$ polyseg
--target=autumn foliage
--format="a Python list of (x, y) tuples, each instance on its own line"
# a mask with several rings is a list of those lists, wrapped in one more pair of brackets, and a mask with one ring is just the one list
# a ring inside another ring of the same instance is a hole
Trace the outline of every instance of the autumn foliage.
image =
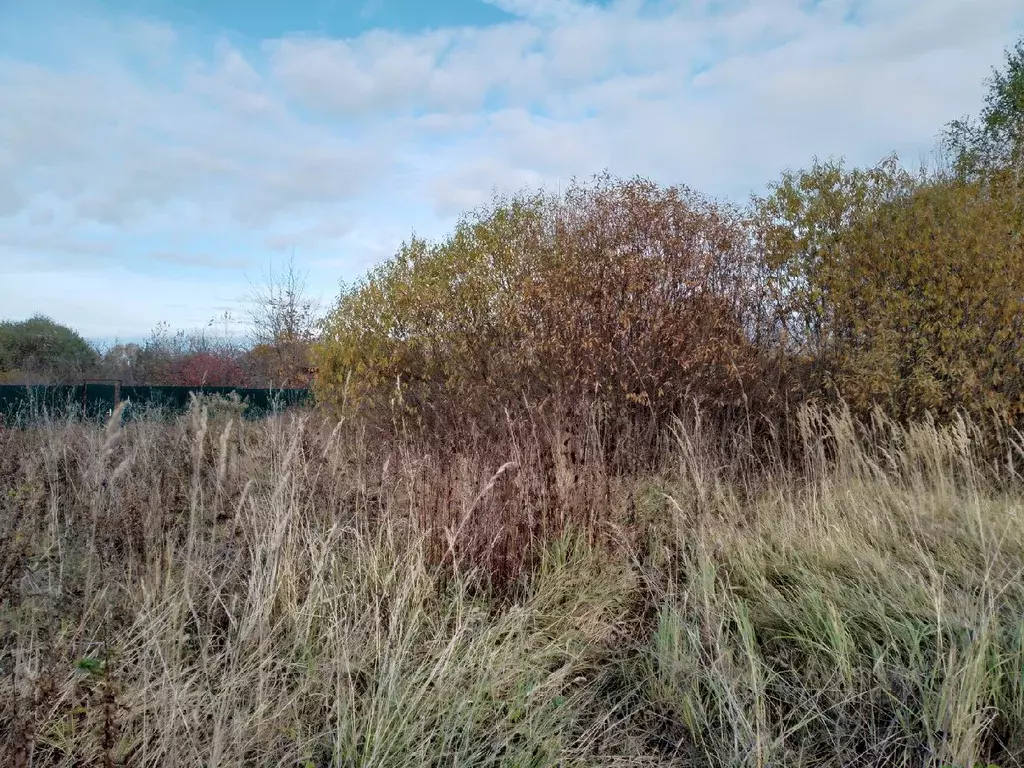
[(823, 396), (843, 398), (861, 412), (877, 406), (900, 418), (918, 418), (929, 412), (946, 417), (958, 409), (1024, 415), (1024, 244), (1021, 240), (1021, 189), (1006, 176), (971, 181), (936, 175), (916, 177), (905, 172), (892, 158), (869, 170), (847, 170), (837, 163), (816, 163), (810, 170), (784, 176), (771, 195), (758, 201), (757, 233), (777, 298), (776, 315), (785, 319), (788, 354), (811, 361), (808, 385)]
[(740, 408), (764, 416), (784, 405), (813, 399), (845, 402), (862, 414), (878, 406), (899, 419), (958, 412), (1024, 414), (1024, 246), (1021, 239), (1021, 188), (1011, 173), (969, 179), (941, 173), (910, 174), (891, 157), (873, 168), (851, 169), (838, 162), (816, 162), (808, 169), (784, 174), (769, 192), (742, 209), (710, 200), (688, 189), (602, 176), (589, 184), (574, 184), (561, 196), (529, 193), (502, 199), (462, 220), (451, 236), (436, 244), (414, 239), (361, 282), (342, 292), (316, 351), (318, 397), (324, 402), (404, 408), (422, 421), (505, 415), (523, 402), (600, 403), (607, 414), (663, 417), (694, 405), (710, 412)]
[(683, 188), (664, 188), (643, 180), (619, 180), (604, 176), (589, 184), (573, 184), (563, 196), (525, 194), (506, 199), (464, 218), (450, 237), (436, 245), (413, 239), (393, 258), (343, 294), (330, 317), (317, 352), (319, 398), (330, 403), (350, 396), (365, 404), (400, 402), (424, 418), (441, 413), (499, 414), (522, 403), (599, 401), (616, 416), (635, 410), (665, 414), (690, 401), (711, 407), (736, 405), (756, 383), (758, 355), (744, 332), (751, 254), (742, 213)]
[(241, 386), (245, 378), (245, 373), (242, 367), (232, 356), (215, 352), (196, 352), (186, 356), (177, 362), (174, 380), (184, 386)]

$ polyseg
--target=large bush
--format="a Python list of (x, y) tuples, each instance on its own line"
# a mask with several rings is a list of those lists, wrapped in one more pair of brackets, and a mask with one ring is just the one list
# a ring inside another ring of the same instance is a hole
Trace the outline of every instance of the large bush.
[(502, 414), (515, 403), (551, 399), (562, 404), (600, 401), (615, 415), (639, 410), (659, 417), (693, 403), (712, 409), (744, 403), (760, 409), (793, 396), (843, 397), (860, 412), (879, 405), (898, 417), (996, 409), (1024, 415), (1024, 246), (1020, 240), (1021, 195), (1011, 175), (972, 180), (938, 174), (912, 176), (891, 157), (872, 169), (849, 169), (836, 162), (817, 162), (808, 170), (785, 174), (767, 197), (756, 199), (749, 216), (681, 188), (663, 188), (646, 181), (600, 178), (593, 184), (572, 186), (563, 197), (518, 195), (465, 218), (447, 240), (433, 244), (416, 239), (339, 298), (317, 351), (319, 397), (325, 402), (402, 403), (420, 416)]
[(908, 173), (893, 156), (871, 168), (849, 169), (840, 162), (814, 162), (809, 169), (787, 173), (745, 211), (711, 201), (685, 188), (600, 177), (592, 185), (573, 184), (564, 196), (519, 194), (462, 219), (452, 235), (438, 244), (412, 239), (397, 255), (341, 295), (314, 355), (320, 401), (404, 406), (420, 416), (489, 414), (501, 419), (512, 404), (524, 402), (600, 403), (616, 416), (639, 410), (659, 418), (692, 403), (711, 410), (741, 403), (760, 413), (807, 398), (844, 399), (861, 413), (879, 406), (898, 418), (996, 410), (1024, 419), (1024, 196), (1021, 156), (1024, 128), (1024, 41), (1008, 52), (1004, 70), (994, 72), (980, 122), (951, 122), (944, 139), (952, 161), (950, 172)]
[(436, 245), (415, 239), (361, 282), (344, 291), (329, 318), (317, 354), (319, 399), (335, 403), (350, 395), (363, 403), (387, 403), (395, 397), (422, 416), (448, 406), (462, 413), (498, 412), (524, 399), (549, 399), (573, 403), (598, 399), (618, 414), (636, 408), (662, 413), (694, 401), (709, 407), (737, 404), (754, 384), (757, 356), (744, 331), (752, 253), (741, 213), (710, 201), (685, 188), (664, 188), (645, 181), (600, 177), (591, 184), (573, 184), (563, 196), (523, 195), (497, 200), (489, 207), (463, 219), (451, 236)]
[(926, 411), (947, 414), (960, 407), (975, 411), (995, 409), (1024, 414), (1024, 246), (1020, 237), (1021, 205), (1018, 190), (1007, 178), (969, 181), (942, 177), (912, 178), (891, 159), (870, 170), (847, 170), (839, 163), (815, 163), (810, 170), (785, 175), (769, 196), (758, 201), (760, 239), (767, 265), (773, 270), (778, 317), (785, 318), (790, 351), (811, 361), (812, 387), (829, 395), (839, 395), (861, 410), (877, 405), (900, 417), (920, 416)]
[(78, 333), (39, 314), (26, 320), (18, 322), (8, 321), (0, 322), (0, 374), (10, 383), (28, 383), (79, 379), (97, 363), (97, 353)]

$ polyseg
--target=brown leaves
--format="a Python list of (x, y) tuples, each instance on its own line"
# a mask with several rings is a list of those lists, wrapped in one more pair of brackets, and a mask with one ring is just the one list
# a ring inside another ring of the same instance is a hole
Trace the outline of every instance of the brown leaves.
[(614, 409), (641, 408), (665, 414), (694, 398), (710, 404), (732, 402), (753, 378), (755, 355), (742, 330), (751, 254), (743, 217), (684, 188), (664, 188), (640, 179), (624, 181), (603, 176), (588, 184), (572, 184), (562, 197), (523, 196), (501, 201), (463, 221), (452, 236), (435, 246), (415, 240), (360, 285), (343, 295), (328, 325), (330, 341), (319, 348), (320, 388), (326, 392), (349, 371), (357, 371), (363, 400), (389, 403), (397, 381), (407, 400), (435, 408), (482, 411), (555, 394), (572, 400), (599, 397)]
[(614, 419), (642, 412), (658, 420), (694, 404), (709, 409), (743, 406), (762, 412), (810, 397), (839, 395), (862, 412), (880, 404), (896, 417), (992, 408), (1020, 409), (1024, 387), (1024, 244), (1021, 239), (1021, 194), (1011, 177), (970, 184), (938, 176), (913, 178), (892, 157), (874, 168), (849, 170), (837, 163), (817, 163), (808, 170), (784, 175), (771, 194), (744, 211), (709, 200), (686, 188), (605, 177), (570, 186), (562, 197), (535, 195), (503, 199), (463, 220), (452, 235), (436, 245), (414, 240), (357, 286), (342, 294), (316, 355), (320, 402), (354, 401), (387, 411), (397, 405), (417, 423), (501, 420), (510, 409), (548, 399), (580, 404), (597, 400)]

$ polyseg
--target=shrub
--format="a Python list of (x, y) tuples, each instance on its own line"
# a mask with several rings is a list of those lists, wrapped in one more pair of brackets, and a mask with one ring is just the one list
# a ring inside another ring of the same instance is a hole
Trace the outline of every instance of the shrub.
[(837, 163), (817, 163), (809, 170), (785, 175), (769, 197), (757, 201), (760, 240), (776, 286), (777, 316), (787, 318), (788, 344), (811, 360), (813, 387), (832, 395), (840, 395), (861, 412), (879, 404), (896, 417), (918, 417), (929, 411), (947, 415), (960, 407), (977, 412), (993, 408), (1024, 414), (1024, 381), (1021, 363), (1024, 350), (1024, 249), (1019, 238), (1020, 198), (1010, 181), (963, 181), (938, 176), (915, 178), (898, 168), (894, 158), (868, 170), (847, 170)]
[(303, 388), (311, 385), (312, 377), (310, 362), (310, 342), (301, 340), (280, 340), (273, 343), (260, 343), (244, 353), (238, 362), (245, 372), (245, 379), (250, 386), (274, 387), (293, 387)]
[(138, 344), (130, 343), (117, 343), (108, 349), (104, 351), (97, 371), (98, 375), (107, 378), (120, 380), (124, 384), (130, 386), (141, 384), (145, 375), (145, 357), (143, 347)]
[(262, 284), (251, 284), (248, 312), (251, 325), (250, 338), (252, 345), (244, 360), (249, 378), (261, 382), (263, 386), (292, 387), (307, 387), (311, 384), (310, 347), (317, 335), (319, 320), (320, 304), (307, 290), (307, 276), (300, 272), (292, 257), (282, 272), (275, 273), (272, 268), (265, 274)]
[(744, 329), (752, 256), (741, 212), (708, 200), (687, 189), (601, 176), (591, 184), (572, 184), (563, 197), (520, 194), (464, 218), (450, 237), (435, 245), (416, 238), (402, 246), (397, 255), (341, 294), (316, 351), (318, 400), (338, 404), (349, 394), (362, 404), (387, 404), (394, 396), (420, 417), (456, 409), (463, 414), (498, 413), (524, 399), (576, 402), (599, 399), (616, 415), (638, 408), (664, 414), (694, 400), (708, 407), (737, 404), (755, 379), (757, 357)]
[(0, 323), (0, 372), (18, 372), (17, 381), (12, 383), (37, 383), (43, 380), (62, 380), (80, 377), (97, 363), (97, 353), (77, 332), (40, 314), (19, 322), (6, 321)]
[(242, 386), (244, 382), (244, 371), (232, 355), (222, 351), (204, 351), (187, 354), (175, 363), (174, 383), (183, 386)]
[(128, 345), (124, 348), (115, 347), (111, 352), (109, 362), (104, 367), (108, 374), (127, 382), (152, 385), (203, 386), (242, 386), (251, 381), (243, 364), (245, 360), (242, 350), (232, 340), (209, 336), (203, 331), (186, 332), (182, 330), (172, 333), (166, 323), (161, 323), (153, 331), (148, 339), (141, 345)]

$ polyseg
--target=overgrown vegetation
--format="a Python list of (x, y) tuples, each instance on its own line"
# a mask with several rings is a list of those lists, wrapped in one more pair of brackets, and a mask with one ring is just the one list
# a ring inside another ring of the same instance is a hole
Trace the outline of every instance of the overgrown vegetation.
[(5, 765), (675, 765), (679, 766), (1018, 765), (1024, 760), (1024, 641), (1022, 435), (1005, 432), (1000, 462), (981, 458), (973, 425), (900, 427), (884, 418), (859, 426), (847, 412), (800, 412), (804, 465), (793, 470), (777, 450), (751, 454), (742, 435), (718, 432), (699, 421), (676, 424), (660, 465), (646, 474), (614, 472), (594, 434), (568, 435), (557, 422), (539, 422), (499, 444), (485, 442), (443, 452), (413, 436), (376, 443), (359, 421), (336, 423), (300, 411), (249, 424), (197, 404), (177, 423), (156, 420), (94, 426), (71, 422), (0, 434), (0, 589), (0, 747)]
[(312, 378), (310, 348), (317, 335), (318, 307), (308, 292), (304, 276), (291, 260), (282, 272), (267, 271), (261, 283), (252, 283), (246, 307), (252, 331), (248, 340), (232, 334), (233, 318), (229, 312), (208, 322), (205, 328), (174, 331), (168, 323), (159, 323), (143, 342), (118, 342), (104, 348), (90, 346), (77, 332), (40, 315), (22, 322), (0, 321), (0, 384), (80, 384), (84, 378), (118, 380), (125, 385), (216, 386), (267, 388), (309, 388)]
[(524, 399), (602, 402), (616, 417), (629, 410), (669, 415), (690, 404), (713, 410), (743, 406), (763, 416), (778, 413), (779, 404), (814, 399), (835, 403), (842, 396), (862, 416), (879, 404), (896, 417), (949, 416), (958, 409), (1024, 415), (1024, 259), (1022, 186), (1008, 174), (967, 181), (943, 175), (912, 176), (891, 159), (866, 171), (824, 161), (798, 173), (788, 173), (746, 213), (704, 199), (686, 190), (606, 177), (570, 187), (564, 196), (520, 195), (465, 218), (451, 237), (435, 245), (416, 240), (339, 298), (318, 351), (318, 391), (322, 401), (379, 407), (397, 397), (421, 417), (495, 413)]
[(862, 414), (877, 404), (898, 418), (919, 418), (929, 412), (947, 417), (960, 408), (976, 413), (1003, 411), (1017, 418), (1024, 415), (1024, 302), (1024, 242), (1021, 238), (1024, 204), (1021, 186), (1002, 176), (986, 182), (912, 177), (890, 160), (868, 171), (846, 170), (838, 163), (820, 163), (798, 174), (787, 174), (771, 196), (759, 201), (758, 234), (772, 274), (772, 295), (779, 296), (780, 316), (785, 317), (786, 352), (811, 360), (808, 388), (834, 398), (841, 395)]
[(734, 403), (755, 386), (756, 352), (743, 334), (742, 302), (748, 278), (747, 251), (740, 213), (718, 206), (685, 188), (662, 189), (641, 180), (621, 182), (603, 176), (593, 186), (573, 185), (561, 197), (534, 195), (503, 200), (463, 221), (451, 237), (435, 246), (416, 239), (341, 298), (329, 320), (319, 350), (317, 386), (324, 403), (352, 396), (376, 408), (397, 396), (422, 419), (485, 418), (524, 402), (556, 398), (562, 402), (600, 401), (612, 416), (653, 410), (662, 416), (695, 399), (703, 405)]
[[(1024, 58), (1019, 45), (993, 79), (980, 128), (953, 122), (946, 135), (955, 160), (947, 171), (909, 174), (892, 159), (865, 171), (826, 161), (789, 174), (746, 208), (713, 201), (685, 188), (601, 177), (559, 196), (520, 193), (470, 215), (440, 244), (415, 240), (340, 297), (316, 346), (318, 411), (292, 411), (245, 423), (236, 402), (195, 400), (185, 418), (124, 420), (119, 408), (104, 427), (70, 419), (0, 432), (0, 744), (5, 765), (590, 766), (1011, 766), (1024, 764), (1024, 336), (1021, 170)], [(276, 366), (307, 363), (290, 345), (312, 343), (315, 333), (293, 274), (270, 294), (258, 333), (284, 345), (270, 356)]]
[(97, 354), (80, 335), (42, 315), (38, 315), (21, 322), (6, 321), (0, 322), (0, 383), (13, 382), (35, 383), (52, 378), (79, 377), (96, 365)]

